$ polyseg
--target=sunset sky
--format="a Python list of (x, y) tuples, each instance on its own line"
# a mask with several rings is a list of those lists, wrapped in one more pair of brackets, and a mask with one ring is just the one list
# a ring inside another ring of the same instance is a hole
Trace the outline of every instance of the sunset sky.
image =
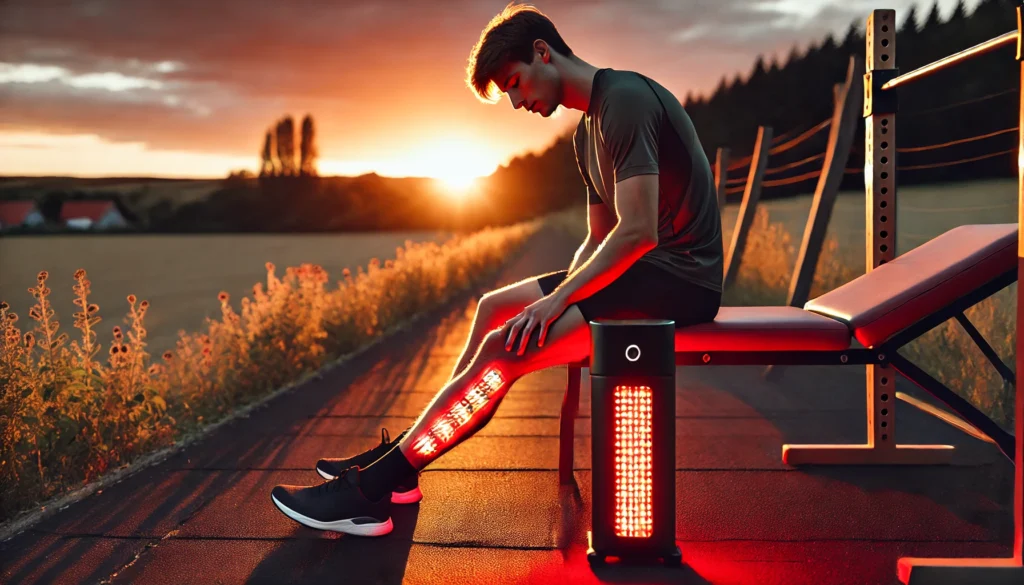
[[(223, 177), (232, 169), (257, 170), (264, 131), (284, 114), (315, 116), (323, 174), (355, 175), (373, 171), (386, 176), (445, 176), (455, 173), (488, 174), (517, 154), (544, 149), (556, 135), (578, 123), (581, 112), (566, 110), (549, 119), (511, 108), (507, 97), (493, 106), (479, 102), (465, 85), (465, 68), (470, 51), (486, 23), (507, 4), (507, 0), (79, 0), (0, 0), (0, 175)], [(640, 71), (663, 83), (683, 101), (688, 90), (701, 95), (712, 90), (722, 75), (747, 74), (757, 55), (785, 57), (794, 44), (802, 49), (831, 30), (840, 38), (854, 19), (862, 26), (873, 7), (894, 8), (901, 24), (909, 6), (916, 5), (922, 22), (932, 2), (860, 0), (538, 0), (531, 3), (550, 16), (569, 45), (583, 59), (597, 66)], [(938, 0), (945, 19), (957, 0)], [(967, 0), (965, 7), (972, 11), (978, 0)]]

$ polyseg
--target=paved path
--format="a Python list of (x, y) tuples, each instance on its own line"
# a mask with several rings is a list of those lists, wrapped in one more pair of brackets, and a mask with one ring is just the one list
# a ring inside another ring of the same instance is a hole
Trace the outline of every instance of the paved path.
[[(396, 433), (410, 423), (448, 378), (468, 330), (475, 296), (469, 294), (420, 322), (412, 333), (382, 344), (218, 431), (207, 440), (74, 505), (0, 546), (0, 579), (4, 583), (275, 583), (595, 583), (605, 581), (704, 584), (896, 583), (896, 559), (901, 556), (1010, 556), (1012, 468), (994, 449), (916, 411), (900, 408), (897, 427), (901, 442), (944, 441), (958, 446), (958, 465), (943, 467), (864, 467), (793, 469), (780, 462), (782, 443), (864, 441), (864, 369), (793, 367), (779, 386), (760, 381), (758, 368), (679, 369), (677, 394), (677, 538), (686, 563), (682, 569), (618, 567), (592, 572), (585, 560), (586, 536), (590, 521), (589, 390), (585, 371), (576, 447), (576, 476), (581, 487), (580, 500), (559, 491), (557, 483), (557, 418), (566, 373), (562, 367), (536, 372), (518, 380), (489, 426), (424, 471), (420, 482), (425, 498), (419, 505), (395, 507), (395, 532), (383, 538), (366, 539), (307, 529), (284, 517), (270, 502), (269, 491), (278, 483), (314, 484), (320, 480), (312, 468), (318, 456), (347, 454), (376, 444), (382, 425)], [(577, 244), (558, 232), (543, 231), (494, 283), (498, 286), (568, 265)]]

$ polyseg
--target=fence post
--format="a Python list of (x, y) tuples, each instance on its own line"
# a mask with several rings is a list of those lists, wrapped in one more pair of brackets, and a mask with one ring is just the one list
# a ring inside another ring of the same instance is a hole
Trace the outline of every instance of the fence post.
[(737, 274), (747, 237), (747, 233), (752, 222), (761, 192), (761, 183), (768, 160), (772, 139), (772, 128), (760, 125), (743, 197), (725, 264), (723, 288), (728, 287)]
[(789, 290), (787, 305), (801, 307), (807, 302), (825, 237), (840, 185), (845, 175), (845, 165), (849, 157), (859, 115), (862, 110), (863, 88), (863, 62), (855, 56), (851, 56), (845, 84), (841, 92), (833, 114), (827, 148), (821, 174), (819, 178)]
[[(807, 302), (824, 240), (840, 185), (845, 175), (845, 165), (849, 157), (859, 115), (862, 111), (863, 87), (863, 61), (856, 56), (851, 56), (845, 83), (835, 85), (834, 92), (836, 99), (822, 171), (819, 177), (788, 293), (787, 306), (802, 307)], [(767, 366), (764, 377), (772, 381), (779, 381), (785, 370), (785, 366)]]
[(719, 207), (721, 211), (725, 207), (726, 201), (727, 181), (730, 150), (728, 147), (717, 148), (715, 178)]

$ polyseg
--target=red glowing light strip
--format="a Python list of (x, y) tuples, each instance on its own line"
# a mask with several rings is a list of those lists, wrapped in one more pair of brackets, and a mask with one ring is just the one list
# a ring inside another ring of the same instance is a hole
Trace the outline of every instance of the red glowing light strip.
[(490, 399), (503, 385), (504, 379), (499, 371), (495, 369), (489, 369), (481, 380), (469, 388), (465, 395), (434, 423), (427, 432), (418, 439), (412, 448), (422, 455), (431, 455), (451, 439), (459, 428), (468, 422), (474, 413), (480, 411)]
[(615, 403), (615, 533), (618, 537), (650, 538), (653, 530), (652, 509), (652, 458), (651, 415), (652, 389), (646, 386), (617, 386), (614, 393)]

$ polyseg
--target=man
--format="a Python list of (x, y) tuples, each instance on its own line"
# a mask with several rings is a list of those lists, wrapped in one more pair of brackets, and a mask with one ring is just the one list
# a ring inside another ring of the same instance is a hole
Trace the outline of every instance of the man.
[(721, 302), (723, 255), (720, 215), (710, 165), (688, 117), (677, 99), (662, 86), (639, 73), (594, 67), (574, 54), (546, 16), (531, 6), (509, 5), (488, 24), (471, 53), (467, 82), (480, 100), (493, 102), (504, 92), (513, 106), (549, 117), (559, 106), (584, 112), (574, 135), (577, 162), (588, 192), (589, 234), (567, 270), (541, 275), (483, 295), (480, 301), (469, 338), (449, 381), (412, 426), (392, 440), (384, 429), (380, 446), (349, 458), (318, 460), (315, 470), (328, 481), (316, 486), (275, 486), (271, 500), (285, 514), (306, 526), (358, 535), (382, 535), (392, 531), (390, 504), (419, 502), (418, 471), (485, 426), (514, 380), (530, 372), (587, 358), (590, 348), (589, 322), (596, 319), (667, 318), (681, 326), (714, 320)]

